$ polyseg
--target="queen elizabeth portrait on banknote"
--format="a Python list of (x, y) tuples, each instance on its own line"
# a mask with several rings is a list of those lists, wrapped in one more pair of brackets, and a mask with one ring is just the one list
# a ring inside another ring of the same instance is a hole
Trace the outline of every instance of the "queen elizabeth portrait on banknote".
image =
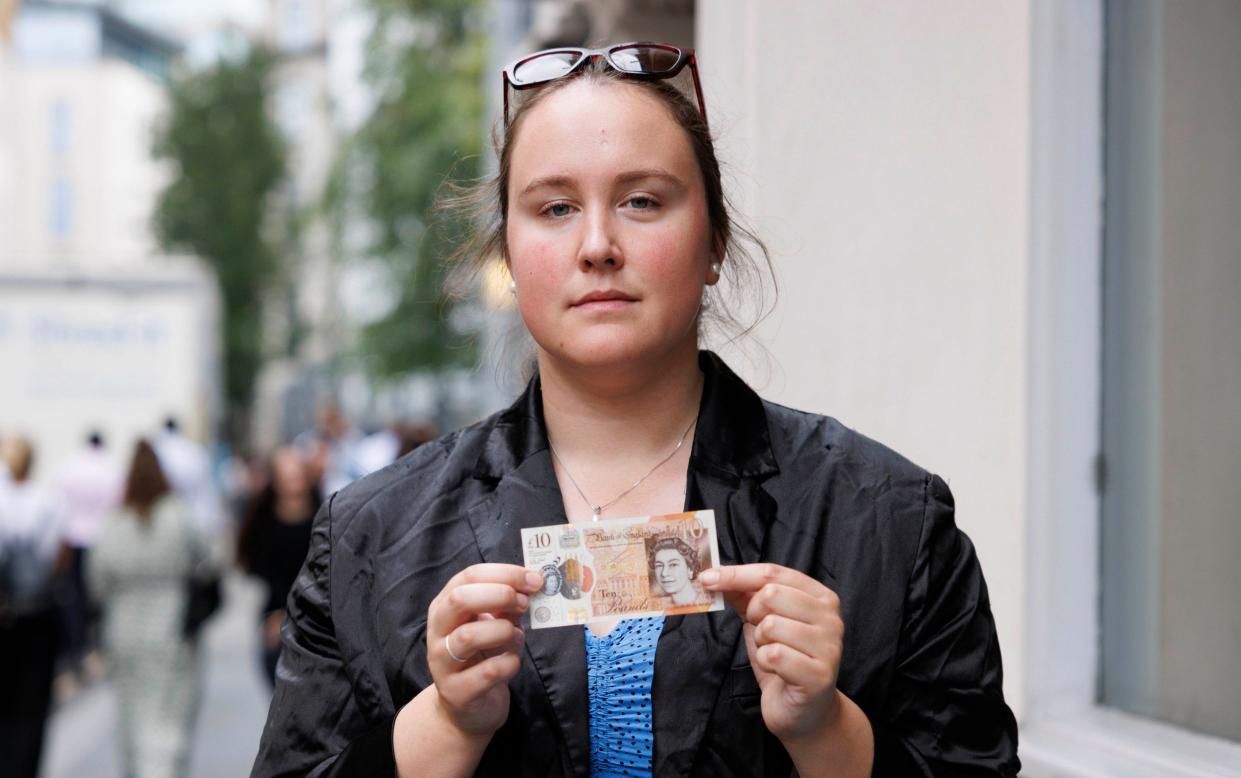
[(682, 539), (673, 537), (648, 540), (647, 547), (648, 564), (652, 582), (667, 600), (667, 607), (709, 605), (713, 597), (704, 591), (697, 579), (701, 565), (701, 554)]

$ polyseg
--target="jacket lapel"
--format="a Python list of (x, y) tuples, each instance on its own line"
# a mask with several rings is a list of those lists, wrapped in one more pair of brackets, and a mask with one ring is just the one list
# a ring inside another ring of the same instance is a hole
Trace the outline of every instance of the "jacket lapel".
[[(523, 396), (499, 420), (475, 468), (475, 477), (497, 482), (491, 497), (466, 512), (484, 561), (522, 565), (523, 559), (520, 538), (520, 529), (566, 523), (561, 494), (554, 476), (542, 421), (541, 398), (536, 378)], [(581, 628), (526, 629), (526, 653), (544, 688), (561, 731), (567, 773), (588, 776), (590, 760), (585, 645)]]
[[(685, 510), (714, 509), (722, 565), (757, 562), (762, 558), (767, 531), (775, 517), (776, 503), (762, 488), (762, 481), (777, 472), (761, 400), (713, 354), (704, 351), (699, 358), (706, 382), (690, 463)], [(701, 616), (668, 617), (657, 648), (653, 688), (654, 775), (689, 775), (729, 670), (747, 664), (744, 645), (740, 640), (742, 621), (727, 605), (725, 610)]]

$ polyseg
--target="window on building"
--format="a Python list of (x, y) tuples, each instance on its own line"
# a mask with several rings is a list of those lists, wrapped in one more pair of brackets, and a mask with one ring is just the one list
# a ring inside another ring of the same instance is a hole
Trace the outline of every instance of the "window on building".
[(53, 236), (57, 238), (65, 238), (69, 236), (73, 227), (73, 195), (71, 182), (67, 177), (61, 176), (54, 179), (51, 189), (51, 201), (50, 206), (51, 222), (50, 227)]
[(70, 111), (69, 104), (64, 99), (58, 98), (52, 102), (49, 112), (49, 128), (50, 148), (54, 157), (62, 157), (68, 152), (70, 144)]
[(1241, 742), (1241, 674), (1236, 671), (1237, 646), (1241, 645), (1241, 380), (1241, 91), (1236, 87), (1241, 65), (1241, 4), (1227, 0), (1187, 3), (1128, 0), (1107, 5), (1107, 77), (1102, 430), (1105, 472), (1102, 496), (1102, 639), (1098, 696), (1103, 705)]
[(307, 0), (285, 0), (282, 24), (282, 35), (284, 44), (287, 48), (296, 49), (308, 46), (312, 43), (313, 35), (310, 16), (310, 11)]

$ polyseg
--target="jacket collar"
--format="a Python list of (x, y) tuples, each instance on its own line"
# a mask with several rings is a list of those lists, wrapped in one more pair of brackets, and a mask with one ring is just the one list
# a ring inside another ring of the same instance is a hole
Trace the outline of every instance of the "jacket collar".
[[(778, 472), (761, 398), (714, 353), (706, 350), (699, 352), (699, 364), (704, 376), (704, 386), (691, 454), (691, 469), (700, 469), (734, 477), (764, 477)], [(542, 402), (540, 378), (536, 373), (520, 397), (497, 417), (474, 468), (474, 476), (487, 480), (499, 480), (533, 456), (549, 449)]]

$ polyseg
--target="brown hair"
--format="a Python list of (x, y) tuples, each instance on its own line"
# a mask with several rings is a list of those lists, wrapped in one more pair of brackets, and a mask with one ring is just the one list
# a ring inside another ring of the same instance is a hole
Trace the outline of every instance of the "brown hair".
[(125, 486), (123, 505), (131, 509), (142, 519), (147, 519), (154, 504), (171, 491), (154, 449), (145, 439), (139, 439), (136, 444)]
[[(702, 175), (711, 234), (711, 246), (721, 265), (721, 276), (728, 276), (735, 291), (726, 304), (718, 285), (709, 287), (701, 316), (718, 324), (731, 341), (748, 334), (771, 311), (763, 281), (770, 280), (774, 297), (777, 290), (771, 259), (767, 247), (753, 232), (736, 221), (733, 207), (723, 189), (721, 170), (709, 130), (694, 102), (668, 81), (628, 79), (600, 60), (586, 63), (571, 75), (536, 88), (513, 93), (516, 101), (509, 124), (493, 131), (493, 144), (498, 161), (497, 174), (466, 189), (448, 184), (448, 195), (439, 199), (437, 210), (468, 213), (477, 229), (448, 260), (454, 267), (454, 278), (449, 290), (459, 297), (468, 293), (474, 279), (482, 274), (488, 262), (497, 257), (507, 259), (508, 187), (513, 149), (525, 115), (550, 95), (581, 78), (600, 85), (619, 84), (639, 89), (656, 98), (668, 111), (672, 119), (685, 131)], [(763, 257), (759, 263), (753, 249)]]

